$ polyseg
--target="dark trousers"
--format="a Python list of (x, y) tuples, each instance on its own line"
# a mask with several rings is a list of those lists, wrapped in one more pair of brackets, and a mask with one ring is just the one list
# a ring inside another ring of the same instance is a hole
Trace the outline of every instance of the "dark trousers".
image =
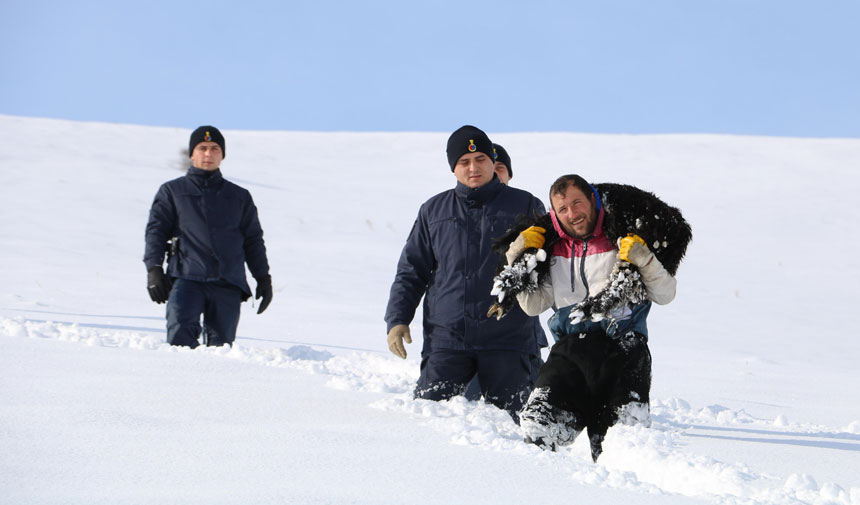
[(651, 356), (644, 336), (632, 332), (618, 338), (612, 338), (602, 333), (563, 336), (552, 348), (545, 365), (541, 368), (535, 388), (535, 392), (522, 415), (541, 424), (557, 424), (562, 417), (570, 432), (574, 435), (587, 427), (590, 438), (602, 439), (609, 427), (617, 422), (623, 406), (636, 402), (646, 405), (650, 403), (651, 369)]
[(166, 309), (167, 327), (167, 342), (174, 345), (194, 348), (198, 346), (201, 332), (200, 319), (203, 315), (204, 343), (209, 346), (217, 346), (234, 343), (237, 330), (243, 293), (236, 287), (215, 283), (199, 282), (182, 279), (175, 279), (168, 300)]
[[(476, 401), (480, 399), (481, 395), (481, 389), (479, 380), (477, 374), (476, 374), (469, 383), (463, 394), (466, 399), (472, 401)], [(544, 362), (538, 351), (538, 355), (530, 355), (531, 373), (531, 383), (534, 384), (537, 380), (538, 374), (541, 367), (543, 366)]]
[(480, 384), (481, 393), (487, 401), (509, 412), (517, 422), (517, 414), (527, 398), (532, 386), (530, 357), (528, 353), (513, 351), (470, 351), (438, 350), (429, 352), (422, 358), (420, 375), (414, 393), (415, 398), (439, 401), (449, 399), (464, 392), (470, 380), (476, 375)]

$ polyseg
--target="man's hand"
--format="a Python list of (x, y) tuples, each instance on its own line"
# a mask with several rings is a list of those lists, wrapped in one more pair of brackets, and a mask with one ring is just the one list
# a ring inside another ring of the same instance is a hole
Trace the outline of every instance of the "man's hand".
[(391, 352), (402, 359), (406, 359), (407, 355), (403, 342), (405, 339), (405, 342), (411, 344), (412, 342), (410, 331), (408, 325), (403, 324), (399, 324), (392, 327), (388, 334), (388, 345)]
[(258, 300), (262, 298), (258, 309), (257, 314), (261, 314), (269, 305), (273, 297), (273, 292), (271, 276), (267, 276), (257, 279), (256, 296), (254, 298)]
[(637, 235), (633, 234), (629, 234), (625, 237), (619, 238), (617, 244), (619, 249), (618, 258), (641, 268), (649, 264), (654, 257), (653, 253), (649, 250), (643, 239)]
[(527, 249), (532, 248), (539, 248), (543, 247), (545, 240), (544, 233), (547, 231), (543, 228), (538, 226), (531, 226), (520, 233), (517, 237), (510, 245), (506, 253), (506, 257), (508, 264), (512, 264), (515, 259)]
[(169, 279), (165, 276), (161, 266), (156, 266), (149, 269), (147, 275), (147, 288), (152, 301), (159, 304), (164, 303), (168, 300), (171, 287)]

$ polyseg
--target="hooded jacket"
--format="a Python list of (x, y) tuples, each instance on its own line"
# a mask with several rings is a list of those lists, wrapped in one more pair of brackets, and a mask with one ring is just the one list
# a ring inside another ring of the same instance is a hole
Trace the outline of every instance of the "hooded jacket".
[(144, 261), (147, 269), (163, 264), (169, 238), (178, 238), (174, 252), (168, 259), (167, 276), (202, 282), (223, 282), (241, 289), (246, 299), (252, 294), (245, 276), (245, 262), (256, 280), (268, 276), (269, 270), (262, 230), (251, 195), (247, 190), (224, 179), (219, 169), (207, 171), (191, 166), (186, 175), (165, 183), (159, 188), (152, 205), (146, 229), (146, 243)]
[(458, 182), (455, 188), (436, 195), (423, 204), (400, 256), (385, 315), (388, 330), (398, 324), (409, 324), (423, 295), (424, 354), (436, 350), (513, 350), (537, 354), (538, 345), (546, 345), (546, 339), (537, 317), (529, 317), (518, 308), (499, 321), (486, 315), (493, 300), (490, 294), (497, 265), (497, 257), (492, 250), (493, 239), (503, 234), (514, 222), (517, 215), (539, 215), (545, 212), (543, 204), (529, 192), (503, 185), (495, 175), (489, 183), (474, 189)]
[(549, 327), (557, 339), (567, 335), (592, 332), (598, 329), (611, 336), (625, 334), (632, 330), (647, 337), (646, 319), (652, 301), (661, 304), (667, 304), (675, 298), (676, 281), (655, 258), (646, 266), (639, 269), (649, 300), (639, 304), (626, 306), (610, 318), (599, 321), (585, 321), (572, 325), (569, 318), (570, 310), (574, 305), (599, 292), (604, 288), (617, 260), (617, 248), (606, 236), (603, 229), (605, 209), (600, 207), (594, 231), (590, 237), (582, 239), (572, 238), (564, 231), (553, 210), (550, 211), (553, 227), (561, 238), (552, 248), (549, 280), (541, 284), (533, 293), (523, 292), (516, 294), (519, 305), (527, 314), (537, 315), (552, 307), (558, 307), (557, 311), (549, 321)]

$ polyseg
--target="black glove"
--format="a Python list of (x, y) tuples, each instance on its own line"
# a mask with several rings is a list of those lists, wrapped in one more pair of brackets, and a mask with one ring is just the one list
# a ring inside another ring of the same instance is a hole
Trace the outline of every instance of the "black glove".
[(271, 279), (271, 276), (265, 276), (257, 280), (256, 294), (255, 299), (260, 299), (262, 297), (257, 314), (261, 314), (269, 305), (273, 296), (273, 291)]
[(153, 302), (161, 304), (166, 302), (168, 299), (171, 287), (169, 279), (165, 276), (161, 266), (149, 268), (147, 276), (147, 286), (149, 294)]

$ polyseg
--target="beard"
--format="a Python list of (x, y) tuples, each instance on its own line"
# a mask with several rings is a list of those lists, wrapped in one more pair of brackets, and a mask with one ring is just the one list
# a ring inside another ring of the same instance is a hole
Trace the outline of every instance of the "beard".
[(561, 223), (566, 234), (575, 239), (582, 240), (588, 238), (593, 235), (597, 220), (597, 214), (596, 209), (592, 208), (586, 218), (584, 223), (581, 223), (575, 226), (569, 222), (563, 221)]

